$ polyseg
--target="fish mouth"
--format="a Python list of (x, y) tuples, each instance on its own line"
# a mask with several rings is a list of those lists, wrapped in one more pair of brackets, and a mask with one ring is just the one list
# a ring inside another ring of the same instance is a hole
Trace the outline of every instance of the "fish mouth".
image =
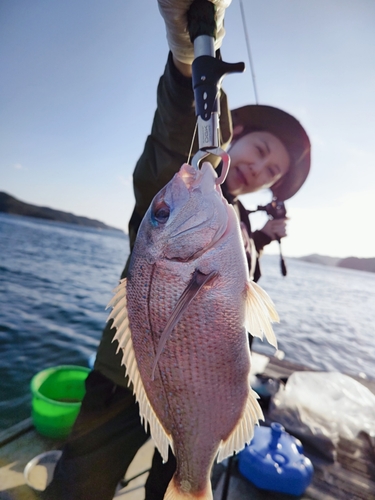
[(204, 191), (211, 185), (211, 183), (215, 186), (218, 178), (217, 173), (213, 167), (210, 162), (204, 162), (201, 168), (197, 169), (191, 165), (186, 163), (182, 165), (177, 175), (183, 182), (188, 190), (193, 190), (200, 189)]

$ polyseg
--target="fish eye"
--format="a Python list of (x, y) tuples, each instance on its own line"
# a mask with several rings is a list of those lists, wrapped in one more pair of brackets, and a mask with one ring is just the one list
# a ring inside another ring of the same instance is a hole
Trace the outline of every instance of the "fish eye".
[(162, 203), (156, 204), (153, 208), (152, 215), (152, 219), (154, 223), (164, 224), (168, 221), (170, 213), (170, 207), (164, 202), (160, 202)]

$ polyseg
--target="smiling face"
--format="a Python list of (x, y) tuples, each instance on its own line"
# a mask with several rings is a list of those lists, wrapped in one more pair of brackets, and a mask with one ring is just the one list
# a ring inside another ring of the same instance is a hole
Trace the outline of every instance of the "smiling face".
[(274, 135), (265, 131), (256, 131), (245, 135), (236, 141), (230, 149), (231, 165), (226, 180), (226, 185), (229, 191), (233, 196), (237, 196), (273, 186), (278, 180), (286, 174), (289, 169), (290, 162), (290, 158), (287, 150), (283, 143)]

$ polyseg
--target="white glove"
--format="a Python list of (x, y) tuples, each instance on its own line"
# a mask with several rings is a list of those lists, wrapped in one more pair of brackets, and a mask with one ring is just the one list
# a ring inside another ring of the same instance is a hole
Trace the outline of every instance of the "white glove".
[[(168, 45), (175, 58), (185, 64), (191, 64), (194, 59), (194, 47), (190, 40), (187, 24), (187, 13), (193, 0), (158, 0), (159, 10), (165, 22), (167, 34)], [(221, 46), (223, 38), (225, 34), (224, 23), (224, 16), (225, 10), (230, 4), (232, 0), (210, 0), (216, 7), (216, 17), (217, 35), (214, 44), (216, 50)]]

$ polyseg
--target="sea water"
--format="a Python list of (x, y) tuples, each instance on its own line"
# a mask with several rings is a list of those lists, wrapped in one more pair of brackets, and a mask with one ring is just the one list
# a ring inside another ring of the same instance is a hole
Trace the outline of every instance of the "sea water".
[[(33, 375), (45, 368), (65, 364), (88, 365), (89, 358), (96, 350), (108, 313), (104, 310), (112, 295), (111, 290), (116, 286), (127, 257), (129, 244), (127, 236), (121, 232), (100, 230), (4, 214), (0, 214), (0, 430), (30, 416), (31, 400), (29, 384)], [(347, 373), (375, 378), (375, 337), (374, 333), (375, 315), (375, 274), (314, 264), (286, 258), (288, 274), (285, 278), (281, 275), (278, 256), (264, 256), (261, 261), (262, 273), (260, 284), (269, 293), (276, 305), (281, 321), (275, 328), (280, 350), (284, 351), (286, 359), (321, 370), (337, 370)], [(275, 350), (256, 339), (254, 349), (271, 355)]]

